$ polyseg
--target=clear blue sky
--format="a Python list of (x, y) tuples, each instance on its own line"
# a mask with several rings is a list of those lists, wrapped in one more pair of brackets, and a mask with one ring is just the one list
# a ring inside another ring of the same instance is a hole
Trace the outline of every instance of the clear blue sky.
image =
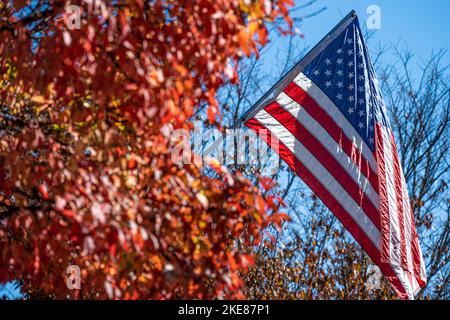
[[(317, 42), (343, 17), (353, 8), (357, 13), (361, 24), (364, 24), (368, 16), (366, 12), (369, 5), (378, 5), (381, 10), (381, 29), (376, 31), (368, 46), (375, 44), (390, 45), (396, 44), (399, 40), (405, 43), (421, 58), (428, 58), (433, 50), (437, 51), (442, 48), (450, 48), (450, 0), (430, 0), (426, 1), (420, 0), (318, 0), (315, 4), (300, 11), (296, 15), (309, 14), (324, 7), (328, 8), (323, 12), (304, 21), (302, 31), (305, 36), (305, 42), (311, 46)], [(445, 62), (450, 63), (450, 54), (447, 53)], [(308, 2), (296, 0), (296, 5)]]

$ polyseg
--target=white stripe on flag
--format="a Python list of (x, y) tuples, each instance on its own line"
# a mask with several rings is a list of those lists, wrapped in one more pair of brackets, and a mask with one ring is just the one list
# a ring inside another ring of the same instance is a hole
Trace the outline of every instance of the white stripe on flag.
[(385, 169), (386, 175), (385, 174), (389, 209), (389, 216), (390, 222), (389, 233), (390, 231), (389, 240), (389, 255), (391, 263), (401, 266), (401, 245), (400, 228), (397, 210), (396, 196), (395, 185), (394, 166), (392, 154), (391, 141), (390, 135), (385, 127), (381, 126), (381, 131), (383, 135), (383, 145)]

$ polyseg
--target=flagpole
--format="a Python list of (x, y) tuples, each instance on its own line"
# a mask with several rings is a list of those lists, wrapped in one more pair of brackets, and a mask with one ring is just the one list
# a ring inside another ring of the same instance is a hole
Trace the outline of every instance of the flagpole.
[[(336, 38), (336, 36), (352, 22), (357, 16), (355, 11), (351, 10), (333, 29), (329, 32), (301, 59), (277, 82), (259, 99), (234, 123), (229, 127), (233, 130), (252, 117), (268, 104), (265, 103), (274, 92), (275, 90), (279, 93), (284, 89), (287, 84), (294, 80), (295, 76), (318, 55), (320, 51)], [(205, 155), (209, 155), (217, 146), (218, 144), (223, 142), (223, 135), (217, 140), (206, 150)]]

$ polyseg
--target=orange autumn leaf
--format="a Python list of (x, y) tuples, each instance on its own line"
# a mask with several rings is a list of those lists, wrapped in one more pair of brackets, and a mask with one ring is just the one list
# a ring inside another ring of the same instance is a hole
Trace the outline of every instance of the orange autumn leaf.
[[(20, 19), (18, 3), (3, 7), (0, 25), (0, 82), (2, 86), (2, 124), (8, 129), (3, 133), (0, 148), (0, 282), (23, 280), (21, 290), (31, 298), (39, 292), (40, 298), (109, 299), (117, 298), (152, 299), (244, 298), (242, 272), (252, 261), (251, 255), (241, 259), (240, 242), (250, 247), (258, 244), (274, 209), (274, 203), (240, 173), (230, 172), (215, 162), (204, 163), (215, 173), (210, 176), (204, 173), (205, 169), (193, 164), (178, 164), (171, 156), (171, 134), (177, 129), (192, 131), (192, 118), (204, 105), (207, 120), (220, 128), (223, 114), (216, 96), (228, 79), (238, 82), (238, 63), (242, 52), (249, 56), (267, 41), (267, 32), (262, 26), (279, 15), (278, 1), (273, 1), (268, 16), (260, 1), (224, 1), (219, 5), (214, 1), (170, 1), (170, 9), (160, 1), (131, 1), (121, 4), (105, 1), (100, 14), (87, 1), (78, 3), (83, 13), (79, 28), (69, 29), (66, 24), (71, 19), (65, 7), (67, 1), (36, 2), (29, 19)], [(75, 294), (67, 288), (64, 276), (69, 265), (80, 266), (83, 289)], [(264, 192), (270, 194), (270, 184), (267, 180)]]

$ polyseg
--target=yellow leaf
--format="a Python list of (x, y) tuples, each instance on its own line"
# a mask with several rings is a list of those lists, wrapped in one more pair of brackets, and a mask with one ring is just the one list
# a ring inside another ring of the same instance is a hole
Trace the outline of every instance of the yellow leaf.
[(33, 96), (31, 99), (32, 102), (40, 104), (46, 103), (46, 101), (45, 97), (39, 95), (37, 96)]

